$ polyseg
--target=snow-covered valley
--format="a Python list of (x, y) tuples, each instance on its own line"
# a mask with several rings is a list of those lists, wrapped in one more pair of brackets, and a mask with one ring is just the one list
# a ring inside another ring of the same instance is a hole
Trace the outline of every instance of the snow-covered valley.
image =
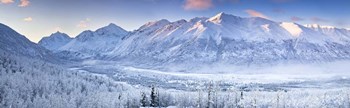
[(245, 88), (245, 90), (257, 89), (276, 90), (290, 90), (298, 88), (316, 88), (320, 89), (327, 88), (345, 88), (350, 87), (350, 75), (348, 72), (349, 68), (346, 64), (350, 61), (342, 61), (336, 62), (298, 65), (282, 65), (267, 67), (216, 67), (212, 67), (209, 69), (194, 70), (191, 72), (182, 72), (158, 70), (154, 69), (140, 68), (124, 65), (120, 65), (120, 63), (111, 61), (88, 60), (79, 65), (77, 65), (69, 69), (73, 70), (79, 70), (106, 75), (118, 81), (124, 81), (132, 85), (145, 86), (157, 85), (161, 87), (171, 89), (186, 90), (190, 91), (205, 87), (207, 83), (214, 82), (222, 85), (222, 89), (235, 88)]

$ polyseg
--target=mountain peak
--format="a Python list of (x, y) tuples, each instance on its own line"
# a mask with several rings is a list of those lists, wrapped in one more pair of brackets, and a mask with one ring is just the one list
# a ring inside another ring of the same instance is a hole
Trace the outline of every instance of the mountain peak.
[(305, 26), (305, 27), (317, 29), (319, 28), (322, 29), (335, 29), (335, 27), (333, 26), (324, 26), (316, 24), (307, 24), (303, 26)]
[(47, 37), (57, 36), (70, 37), (68, 35), (59, 31), (55, 31), (57, 32), (53, 33), (49, 36)]
[(64, 45), (73, 39), (67, 35), (67, 34), (59, 32), (59, 31), (56, 32), (51, 34), (50, 36), (44, 37), (38, 42), (38, 44), (46, 48), (47, 49), (51, 50), (53, 51), (58, 50), (59, 47)]
[(216, 22), (220, 22), (225, 20), (229, 20), (232, 19), (233, 20), (239, 18), (239, 17), (233, 15), (227, 14), (223, 12), (221, 12), (216, 15), (210, 18), (209, 17), (209, 21)]
[(82, 32), (75, 38), (78, 38), (82, 36), (84, 37), (90, 35), (94, 34), (92, 33), (94, 32), (90, 30), (86, 30)]
[(180, 19), (182, 20), (175, 21), (174, 23), (184, 23), (188, 22), (184, 19)]
[(204, 21), (208, 19), (207, 17), (197, 17), (190, 19), (189, 22), (195, 23), (199, 21)]
[(57, 31), (57, 32), (51, 34), (49, 37), (57, 37), (70, 38), (67, 34)]
[(229, 16), (223, 12), (221, 12), (217, 14), (209, 19), (209, 20), (214, 21), (212, 20), (217, 20), (221, 19), (226, 16)]
[(155, 27), (167, 25), (167, 24), (171, 23), (171, 22), (165, 19), (160, 19), (162, 20), (152, 21), (154, 22), (149, 22), (140, 27), (140, 29), (144, 29), (150, 27), (155, 26)]
[(113, 23), (109, 23), (106, 27), (115, 27), (113, 28), (118, 27), (120, 26), (117, 26), (117, 25)]
[(222, 12), (219, 13), (214, 16), (221, 16), (228, 15), (226, 13)]
[[(108, 25), (101, 28), (99, 29), (122, 29), (122, 28), (113, 23), (109, 23)], [(99, 30), (98, 28), (97, 32)]]
[(169, 22), (171, 22), (166, 19), (162, 19), (156, 22), (166, 22), (164, 23)]
[(107, 34), (122, 35), (126, 35), (127, 33), (127, 31), (113, 23), (110, 23), (110, 24), (97, 30), (96, 29), (96, 33), (100, 34), (101, 35)]
[(307, 24), (303, 26), (306, 26), (304, 27), (313, 28), (319, 28), (321, 26), (317, 24)]
[(151, 22), (149, 22), (145, 25), (153, 26), (151, 25), (161, 25), (170, 23), (171, 22), (166, 19), (162, 19), (160, 20), (155, 21)]

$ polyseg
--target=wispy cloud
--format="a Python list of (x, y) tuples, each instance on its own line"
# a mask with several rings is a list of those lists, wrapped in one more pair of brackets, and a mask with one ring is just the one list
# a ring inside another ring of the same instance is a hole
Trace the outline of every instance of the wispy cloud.
[(185, 2), (184, 9), (187, 10), (205, 10), (213, 6), (213, 4), (212, 0), (186, 0)]
[(23, 21), (28, 22), (29, 22), (33, 21), (32, 17), (27, 17), (23, 19)]
[(29, 6), (30, 2), (29, 0), (20, 0), (20, 4), (17, 6), (21, 7), (25, 7)]
[(90, 20), (89, 18), (84, 19), (86, 20), (81, 20), (77, 26), (79, 28), (85, 28), (89, 26)]
[(316, 22), (328, 22), (328, 20), (321, 18), (317, 17), (314, 17), (310, 18), (311, 21)]
[(290, 20), (295, 22), (304, 20), (304, 19), (296, 16), (292, 16), (291, 18), (292, 19)]
[(268, 17), (260, 12), (259, 12), (255, 10), (249, 9), (244, 11), (250, 15), (250, 16), (255, 17), (259, 17), (263, 18), (268, 19)]
[(0, 0), (0, 3), (5, 4), (9, 4), (15, 2), (12, 0)]
[[(29, 6), (30, 2), (29, 0), (20, 0), (19, 4), (20, 3), (18, 6), (21, 7), (25, 7)], [(9, 4), (14, 3), (14, 0), (0, 0), (0, 3), (3, 4)]]

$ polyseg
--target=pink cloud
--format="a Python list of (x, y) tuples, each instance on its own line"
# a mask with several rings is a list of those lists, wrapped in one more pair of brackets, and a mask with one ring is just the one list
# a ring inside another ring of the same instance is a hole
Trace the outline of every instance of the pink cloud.
[(184, 7), (185, 10), (204, 10), (209, 8), (213, 6), (212, 0), (186, 0)]
[(0, 3), (5, 4), (9, 4), (15, 2), (12, 0), (0, 0)]
[(17, 6), (21, 7), (25, 7), (29, 5), (30, 4), (29, 0), (20, 0), (20, 4)]
[(292, 21), (297, 22), (295, 21), (300, 21), (305, 20), (299, 17), (293, 16), (291, 18)]
[(29, 22), (33, 21), (32, 17), (27, 17), (23, 19), (23, 21), (28, 22)]
[(76, 26), (79, 28), (87, 28), (89, 26), (90, 20), (91, 19), (87, 18), (84, 20), (80, 21), (78, 25)]
[(269, 18), (260, 12), (253, 10), (249, 9), (244, 11), (250, 15), (250, 16), (255, 17), (259, 17), (267, 19)]

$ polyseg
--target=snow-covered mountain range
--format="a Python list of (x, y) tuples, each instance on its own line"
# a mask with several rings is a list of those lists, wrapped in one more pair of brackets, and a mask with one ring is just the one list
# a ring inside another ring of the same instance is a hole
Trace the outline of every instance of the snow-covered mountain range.
[(129, 32), (116, 25), (111, 23), (107, 26), (101, 28), (95, 31), (87, 30), (79, 34), (79, 35), (72, 39), (67, 35), (62, 33), (55, 33), (48, 37), (44, 37), (39, 43), (41, 45), (55, 52), (59, 56), (68, 57), (89, 58), (102, 55), (104, 53), (112, 51), (115, 47), (121, 43), (122, 38), (126, 36)]
[(350, 58), (350, 32), (349, 30), (326, 26), (313, 25), (302, 25), (290, 22), (277, 22), (262, 18), (256, 17), (245, 18), (223, 13), (220, 13), (210, 18), (198, 17), (188, 20), (180, 20), (172, 22), (165, 19), (147, 23), (136, 30), (129, 32), (113, 24), (111, 24), (95, 31), (84, 31), (76, 37), (71, 39), (61, 35), (61, 39), (54, 39), (58, 37), (54, 35), (44, 38), (39, 44), (60, 54), (68, 54), (64, 57), (70, 57), (78, 55), (84, 55), (77, 58), (87, 58), (104, 59), (139, 63), (152, 64), (156, 63), (159, 64), (208, 64), (219, 63), (243, 65), (288, 62), (323, 62)]
[(70, 51), (86, 53), (94, 55), (110, 51), (115, 48), (115, 46), (121, 42), (122, 38), (128, 34), (129, 33), (125, 30), (119, 27), (114, 24), (110, 24), (107, 26), (99, 29), (94, 32), (89, 30), (83, 32), (71, 41), (69, 42), (65, 45), (59, 48), (59, 50)]
[(195, 18), (188, 21), (182, 20), (171, 22), (165, 20), (161, 20), (154, 22), (147, 23), (126, 37), (122, 44), (109, 54), (119, 60), (125, 59), (129, 61), (135, 60), (135, 61), (147, 63), (151, 61), (156, 61), (162, 63), (188, 64), (199, 63), (211, 64), (211, 63), (246, 64), (257, 64), (283, 62), (305, 62), (328, 61), (339, 59), (349, 58), (349, 39), (345, 38), (339, 39), (333, 37), (350, 37), (349, 34), (333, 35), (337, 33), (328, 33), (320, 32), (308, 27), (296, 23), (282, 22), (276, 22), (258, 17), (248, 18), (244, 18), (223, 13), (220, 13), (210, 18)]

